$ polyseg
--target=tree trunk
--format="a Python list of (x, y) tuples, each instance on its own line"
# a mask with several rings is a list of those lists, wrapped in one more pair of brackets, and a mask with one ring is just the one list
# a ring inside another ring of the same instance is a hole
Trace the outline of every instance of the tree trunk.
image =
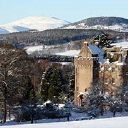
[(11, 120), (11, 109), (9, 105), (9, 112), (8, 110), (9, 115), (8, 113), (9, 117), (9, 120)]
[(104, 109), (102, 105), (101, 107), (101, 111), (100, 112), (102, 117), (104, 114)]
[(3, 104), (3, 123), (6, 123), (7, 111), (6, 99), (4, 99)]
[(116, 113), (116, 111), (113, 112), (113, 117), (115, 117)]
[(33, 124), (34, 121), (33, 116), (32, 114), (31, 120), (31, 124)]
[(7, 113), (7, 98), (6, 100), (7, 94), (7, 90), (6, 86), (5, 86), (3, 94), (3, 123), (6, 123)]
[(69, 116), (67, 116), (67, 121), (69, 121)]

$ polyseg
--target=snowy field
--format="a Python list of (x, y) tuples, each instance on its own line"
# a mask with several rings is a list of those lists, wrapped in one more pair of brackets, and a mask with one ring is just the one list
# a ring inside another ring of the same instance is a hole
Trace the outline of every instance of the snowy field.
[(45, 45), (39, 45), (35, 46), (28, 46), (24, 48), (28, 54), (32, 54), (34, 52), (42, 52), (45, 47), (43, 46)]
[(76, 25), (69, 24), (69, 25), (65, 27), (65, 26), (61, 28), (64, 29), (92, 29), (105, 30), (113, 30), (123, 32), (128, 32), (127, 25), (125, 24), (121, 24), (123, 25), (118, 24), (110, 25), (111, 26), (107, 25), (101, 25), (87, 26), (86, 23), (80, 23)]
[(71, 50), (67, 51), (58, 53), (56, 53), (56, 55), (65, 56), (72, 56), (70, 57), (78, 56), (78, 55), (80, 52), (80, 50)]
[(80, 50), (65, 50), (67, 51), (63, 50), (62, 49), (60, 52), (59, 47), (57, 51), (54, 47), (56, 46), (51, 46), (41, 45), (37, 45), (35, 46), (28, 46), (24, 48), (29, 55), (34, 53), (35, 51), (37, 55), (37, 53), (40, 54), (49, 54), (50, 53), (52, 55), (67, 56), (73, 57), (78, 55), (80, 52)]
[(128, 128), (128, 117), (116, 117), (114, 118), (98, 119), (93, 120), (77, 121), (65, 122), (49, 123), (33, 124), (16, 125), (6, 126), (0, 126), (0, 128)]

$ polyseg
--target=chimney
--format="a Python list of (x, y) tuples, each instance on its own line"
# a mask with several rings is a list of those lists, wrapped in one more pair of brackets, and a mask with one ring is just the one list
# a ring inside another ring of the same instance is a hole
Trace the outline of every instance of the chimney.
[(88, 46), (88, 42), (85, 41), (83, 44), (83, 46), (84, 48)]

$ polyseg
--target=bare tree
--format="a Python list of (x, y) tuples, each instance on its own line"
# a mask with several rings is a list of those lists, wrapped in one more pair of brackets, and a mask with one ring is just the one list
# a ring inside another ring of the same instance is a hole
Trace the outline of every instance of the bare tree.
[(29, 60), (26, 53), (22, 50), (9, 49), (5, 50), (4, 54), (2, 54), (0, 62), (0, 90), (1, 102), (3, 113), (3, 123), (7, 122), (6, 121), (7, 115), (7, 103), (10, 99), (12, 103), (13, 100), (17, 100), (17, 98), (22, 98), (22, 96), (24, 89), (24, 85), (28, 82), (28, 78), (31, 78), (33, 74), (32, 71), (32, 61)]

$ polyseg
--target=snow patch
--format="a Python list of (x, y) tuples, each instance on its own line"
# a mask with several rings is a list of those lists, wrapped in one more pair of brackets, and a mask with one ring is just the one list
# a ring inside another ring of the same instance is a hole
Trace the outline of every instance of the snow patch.
[(31, 54), (36, 51), (38, 52), (43, 50), (44, 48), (44, 46), (43, 45), (39, 45), (37, 46), (28, 46), (24, 48), (28, 54)]
[(80, 23), (76, 25), (71, 25), (61, 28), (64, 29), (92, 29), (105, 30), (113, 30), (123, 32), (128, 32), (128, 25), (124, 24), (119, 25), (121, 24), (115, 24), (111, 26), (101, 25), (88, 26), (84, 23)]
[(114, 43), (110, 45), (117, 47), (120, 47), (124, 49), (127, 49), (128, 47), (128, 42), (127, 42), (123, 41), (125, 42)]
[(67, 51), (58, 53), (54, 53), (57, 55), (64, 56), (72, 56), (70, 57), (78, 56), (80, 52), (80, 50), (71, 50)]

